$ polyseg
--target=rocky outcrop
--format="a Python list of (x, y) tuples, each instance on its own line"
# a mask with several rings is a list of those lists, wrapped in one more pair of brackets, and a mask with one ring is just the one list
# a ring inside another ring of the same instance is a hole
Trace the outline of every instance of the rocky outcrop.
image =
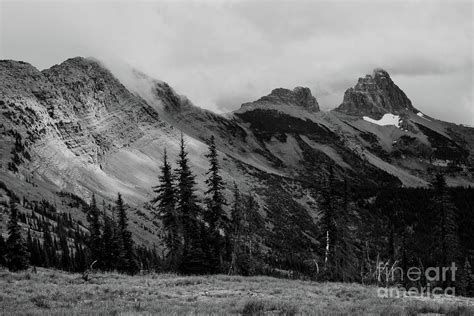
[(256, 107), (264, 108), (267, 107), (290, 106), (301, 108), (313, 112), (319, 112), (319, 105), (316, 99), (312, 94), (310, 89), (305, 87), (297, 87), (292, 90), (281, 88), (274, 89), (269, 95), (265, 96), (254, 102), (246, 103), (242, 105), (242, 110), (255, 108)]
[(357, 84), (352, 88), (345, 91), (343, 102), (336, 110), (337, 111), (352, 115), (365, 115), (373, 117), (379, 117), (386, 113), (398, 114), (407, 110), (415, 110), (411, 102), (405, 94), (391, 79), (388, 73), (382, 69), (375, 69), (372, 74), (358, 80)]

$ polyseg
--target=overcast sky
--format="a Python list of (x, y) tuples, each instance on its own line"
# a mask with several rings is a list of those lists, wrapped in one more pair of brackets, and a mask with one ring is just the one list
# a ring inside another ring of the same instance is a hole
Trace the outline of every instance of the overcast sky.
[(473, 1), (320, 1), (173, 1), (106, 1), (102, 2), (80, 1), (0, 1), (1, 19), (0, 58), (27, 61), (42, 70), (73, 56), (95, 57), (113, 65), (119, 61), (125, 62), (156, 78), (167, 82), (181, 94), (188, 96), (196, 105), (220, 112), (226, 112), (237, 109), (241, 103), (254, 100), (278, 87), (308, 86), (313, 92), (323, 109), (334, 108), (342, 102), (344, 91), (355, 84), (358, 78), (378, 67), (384, 68), (418, 108), (427, 114), (444, 120), (474, 125), (473, 50)]

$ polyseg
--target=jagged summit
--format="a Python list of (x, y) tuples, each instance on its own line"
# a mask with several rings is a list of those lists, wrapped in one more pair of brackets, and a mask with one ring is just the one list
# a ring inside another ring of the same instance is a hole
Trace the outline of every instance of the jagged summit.
[(256, 101), (243, 104), (241, 110), (245, 110), (250, 108), (261, 107), (263, 108), (268, 107), (289, 106), (302, 108), (310, 111), (315, 112), (319, 111), (319, 105), (316, 99), (312, 94), (310, 89), (306, 87), (297, 87), (292, 90), (287, 89), (283, 88), (277, 88), (271, 91), (269, 95), (262, 97)]
[(386, 113), (399, 113), (408, 110), (415, 110), (411, 102), (405, 94), (392, 80), (388, 72), (380, 68), (375, 68), (371, 74), (367, 74), (364, 78), (359, 78), (357, 83), (353, 88), (349, 88), (345, 93), (343, 103), (335, 110), (337, 111), (353, 115), (365, 115), (380, 116)]

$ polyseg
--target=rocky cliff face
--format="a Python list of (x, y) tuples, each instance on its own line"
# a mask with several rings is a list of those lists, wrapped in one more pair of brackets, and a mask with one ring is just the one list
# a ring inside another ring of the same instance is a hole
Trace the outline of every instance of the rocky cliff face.
[[(101, 66), (98, 62), (81, 58), (73, 58), (42, 72), (27, 64), (15, 62), (0, 62), (1, 71), (0, 78), (6, 89), (2, 89), (2, 100), (11, 111), (19, 113), (24, 121), (20, 126), (11, 121), (5, 121), (12, 128), (22, 130), (30, 135), (31, 139), (58, 141), (63, 142), (74, 155), (81, 158), (87, 162), (99, 164), (107, 154), (130, 144), (144, 135), (143, 125), (153, 125), (157, 127), (162, 124), (157, 113), (142, 100), (131, 93), (107, 70)], [(47, 139), (41, 136), (42, 133), (48, 135)]]
[(406, 110), (415, 110), (411, 102), (405, 94), (392, 80), (387, 72), (381, 69), (375, 69), (371, 75), (366, 75), (365, 78), (360, 78), (355, 86), (345, 91), (343, 103), (337, 109), (337, 111), (353, 115), (357, 115), (380, 116), (386, 113), (398, 114)]

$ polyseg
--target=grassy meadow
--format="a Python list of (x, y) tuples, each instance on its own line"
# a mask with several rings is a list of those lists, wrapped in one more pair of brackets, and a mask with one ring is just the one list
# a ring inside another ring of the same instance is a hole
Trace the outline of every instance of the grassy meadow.
[(106, 315), (110, 314), (209, 315), (240, 314), (245, 315), (416, 315), (421, 314), (474, 315), (474, 299), (446, 297), (429, 298), (425, 297), (410, 297), (386, 299), (377, 297), (377, 288), (358, 284), (322, 283), (308, 281), (280, 279), (262, 276), (250, 277), (218, 275), (206, 276), (180, 276), (169, 274), (152, 274), (140, 276), (129, 276), (113, 273), (102, 273), (92, 274), (87, 282), (82, 279), (80, 274), (71, 274), (53, 270), (38, 269), (37, 273), (27, 272), (13, 273), (6, 271), (0, 271), (0, 314), (5, 315), (25, 314), (32, 315)]

